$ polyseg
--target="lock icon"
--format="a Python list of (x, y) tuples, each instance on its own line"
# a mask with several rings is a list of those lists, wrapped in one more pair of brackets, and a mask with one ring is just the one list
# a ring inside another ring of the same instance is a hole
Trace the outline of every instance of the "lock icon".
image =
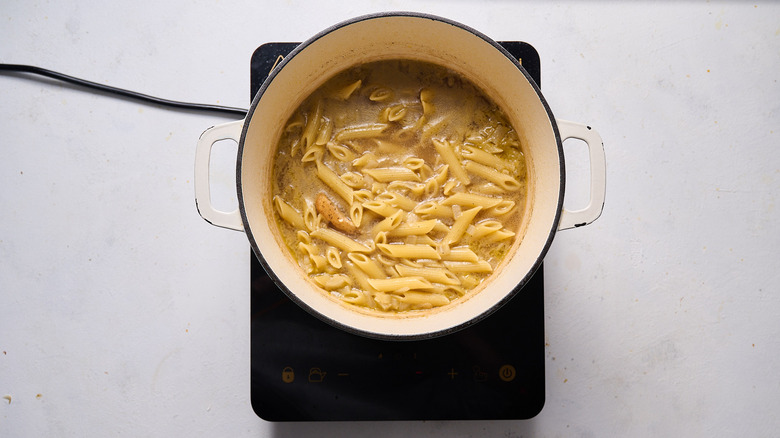
[(283, 368), (282, 373), (282, 381), (286, 383), (291, 383), (295, 380), (295, 376), (293, 368), (288, 366), (288, 367)]

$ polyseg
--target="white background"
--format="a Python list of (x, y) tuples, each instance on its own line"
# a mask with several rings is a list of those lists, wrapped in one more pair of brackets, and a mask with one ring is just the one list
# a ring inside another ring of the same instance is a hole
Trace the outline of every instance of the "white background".
[[(780, 191), (780, 4), (768, 2), (649, 2), (375, 1), (269, 2), (197, 0), (113, 2), (4, 0), (0, 6), (0, 62), (31, 64), (169, 99), (248, 107), (250, 55), (266, 41), (300, 41), (339, 21), (365, 13), (389, 10), (413, 10), (441, 15), (467, 24), (498, 40), (529, 41), (541, 54), (543, 91), (556, 117), (592, 124), (602, 135), (608, 155), (607, 204), (601, 219), (589, 226), (559, 233), (545, 261), (546, 404), (540, 415), (529, 421), (270, 424), (256, 417), (249, 404), (249, 247), (244, 234), (214, 227), (199, 218), (193, 200), (194, 143), (202, 131), (231, 117), (169, 110), (18, 75), (0, 76), (0, 398), (0, 436), (215, 436), (246, 437), (436, 436), (769, 436), (777, 434), (780, 393), (780, 269), (777, 196)], [(235, 146), (215, 150), (214, 177), (222, 206), (236, 205), (232, 163)], [(566, 146), (570, 172), (569, 206), (576, 207), (587, 199), (585, 154), (577, 144)]]

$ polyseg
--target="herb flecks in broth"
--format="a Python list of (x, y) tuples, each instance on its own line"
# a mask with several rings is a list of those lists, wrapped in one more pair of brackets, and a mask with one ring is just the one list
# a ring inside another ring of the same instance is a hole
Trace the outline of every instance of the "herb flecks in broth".
[(386, 312), (414, 311), (447, 305), (476, 288), (491, 275), (513, 245), (525, 209), (526, 193), (526, 165), (518, 136), (499, 107), (469, 81), (451, 70), (422, 61), (379, 61), (348, 69), (328, 80), (302, 103), (286, 124), (278, 144), (274, 167), (273, 192), (277, 221), (282, 238), (305, 275), (324, 292), (350, 304)]

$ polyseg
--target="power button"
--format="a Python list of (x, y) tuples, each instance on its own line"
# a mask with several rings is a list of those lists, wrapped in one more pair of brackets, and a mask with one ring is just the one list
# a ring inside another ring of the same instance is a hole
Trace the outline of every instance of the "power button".
[(515, 379), (516, 375), (516, 369), (511, 365), (507, 364), (502, 366), (499, 370), (499, 377), (502, 381), (509, 382)]

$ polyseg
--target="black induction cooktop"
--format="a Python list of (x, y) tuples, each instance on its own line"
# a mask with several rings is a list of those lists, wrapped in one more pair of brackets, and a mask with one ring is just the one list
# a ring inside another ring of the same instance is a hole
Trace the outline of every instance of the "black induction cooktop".
[[(269, 421), (458, 420), (528, 419), (540, 413), (545, 399), (544, 348), (544, 294), (543, 267), (539, 268), (531, 280), (506, 304), (493, 314), (474, 325), (454, 333), (433, 339), (412, 341), (385, 341), (362, 337), (328, 325), (300, 308), (275, 286), (255, 257), (251, 254), (251, 404), (258, 416)], [(268, 43), (259, 47), (251, 58), (251, 97), (255, 94), (270, 71), (298, 43)], [(521, 42), (501, 42), (502, 46), (520, 61), (536, 83), (540, 84), (540, 63), (538, 53), (531, 45)]]

